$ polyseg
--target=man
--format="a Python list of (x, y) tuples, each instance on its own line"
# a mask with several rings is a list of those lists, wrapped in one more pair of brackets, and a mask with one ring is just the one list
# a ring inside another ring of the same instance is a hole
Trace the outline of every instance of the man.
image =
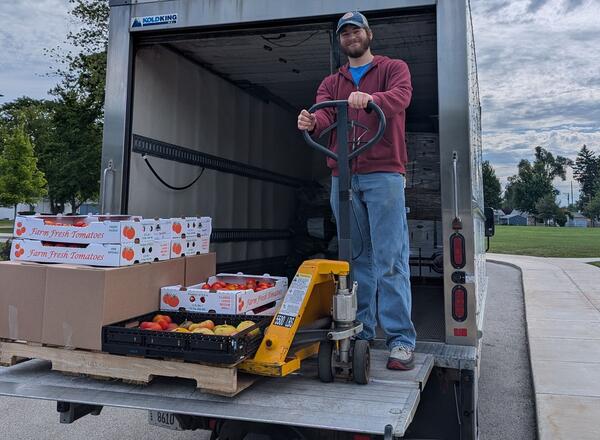
[[(355, 140), (361, 137), (365, 140), (376, 133), (378, 124), (376, 113), (368, 114), (363, 110), (371, 100), (383, 110), (387, 124), (383, 138), (375, 145), (355, 159), (352, 164), (352, 207), (351, 224), (353, 253), (352, 272), (354, 280), (358, 282), (358, 319), (365, 326), (358, 338), (369, 340), (374, 339), (377, 320), (384, 331), (390, 352), (387, 368), (397, 370), (413, 369), (416, 334), (411, 318), (411, 299), (408, 234), (404, 193), (404, 178), (407, 155), (405, 141), (405, 111), (411, 101), (412, 89), (408, 67), (403, 61), (372, 55), (370, 48), (373, 35), (365, 16), (356, 11), (347, 13), (338, 21), (337, 32), (341, 49), (348, 57), (348, 63), (323, 80), (317, 92), (316, 102), (347, 99), (349, 104), (349, 117), (369, 127), (368, 134), (358, 128), (350, 129), (350, 137)], [(304, 110), (298, 115), (298, 129), (310, 131), (316, 137), (335, 121), (335, 109), (327, 108), (311, 114)], [(338, 218), (338, 171), (336, 162), (328, 158), (328, 165), (332, 170), (331, 202), (334, 215)], [(335, 150), (337, 142), (335, 129), (331, 135), (329, 148)]]

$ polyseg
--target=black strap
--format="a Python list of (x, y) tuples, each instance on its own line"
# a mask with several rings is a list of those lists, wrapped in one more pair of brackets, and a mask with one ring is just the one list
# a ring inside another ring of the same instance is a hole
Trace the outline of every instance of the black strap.
[(142, 157), (149, 168), (154, 175), (163, 185), (172, 190), (180, 191), (181, 190), (185, 190), (189, 188), (197, 182), (204, 172), (205, 168), (203, 167), (200, 173), (190, 184), (180, 187), (176, 187), (169, 184), (162, 179), (155, 170), (152, 166), (148, 160), (147, 156), (143, 155)]

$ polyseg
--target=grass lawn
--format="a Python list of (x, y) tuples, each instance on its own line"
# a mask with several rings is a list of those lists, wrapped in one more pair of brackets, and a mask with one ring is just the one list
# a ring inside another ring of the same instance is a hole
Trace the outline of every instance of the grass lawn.
[(0, 220), (0, 233), (12, 233), (13, 231), (13, 221), (11, 220)]
[(534, 226), (502, 226), (496, 225), (496, 235), (490, 239), (490, 252), (548, 257), (600, 257), (600, 228), (569, 228)]

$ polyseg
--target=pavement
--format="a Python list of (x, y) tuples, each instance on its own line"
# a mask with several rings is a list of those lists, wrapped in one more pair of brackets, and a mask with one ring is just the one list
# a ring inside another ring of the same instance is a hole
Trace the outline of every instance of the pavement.
[(524, 301), (520, 271), (514, 267), (487, 262), (488, 290), (485, 305), (478, 391), (479, 395), (478, 404), (479, 440), (531, 440), (536, 438), (536, 426), (535, 403), (532, 382), (525, 319)]
[(505, 264), (521, 269), (532, 375), (535, 398), (539, 440), (596, 440), (600, 439), (600, 268), (588, 264), (580, 259), (545, 258), (488, 253), (487, 260)]

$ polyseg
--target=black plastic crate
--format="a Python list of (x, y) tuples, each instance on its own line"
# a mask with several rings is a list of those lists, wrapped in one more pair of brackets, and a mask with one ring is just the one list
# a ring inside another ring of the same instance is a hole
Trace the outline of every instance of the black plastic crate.
[[(102, 351), (114, 354), (125, 355), (135, 355), (156, 358), (175, 358), (191, 361), (230, 365), (239, 363), (256, 352), (262, 340), (266, 328), (272, 320), (272, 316), (210, 314), (198, 313), (157, 311), (102, 327)], [(212, 320), (216, 325), (225, 324), (236, 326), (241, 322), (248, 320), (256, 324), (230, 336), (207, 335), (198, 333), (185, 333), (166, 331), (143, 330), (138, 328), (139, 323), (152, 320), (156, 314), (169, 315), (174, 323), (181, 324), (186, 320), (198, 323), (205, 320)], [(248, 335), (257, 328), (261, 330), (259, 335)]]

